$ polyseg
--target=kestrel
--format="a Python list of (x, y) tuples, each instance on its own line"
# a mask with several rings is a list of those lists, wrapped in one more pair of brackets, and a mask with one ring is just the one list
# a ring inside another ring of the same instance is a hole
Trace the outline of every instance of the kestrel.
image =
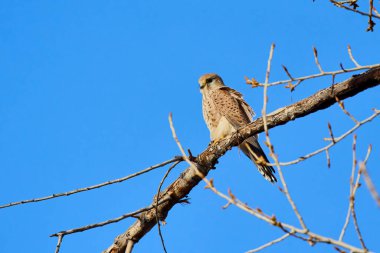
[[(225, 86), (222, 79), (216, 74), (206, 74), (199, 78), (199, 81), (202, 97), (203, 117), (210, 131), (210, 136), (212, 141), (215, 141), (230, 135), (237, 130), (251, 122), (252, 122), (254, 114), (252, 109), (244, 100), (242, 94), (229, 87)], [(271, 182), (277, 181), (273, 167), (265, 165), (263, 161), (269, 163), (268, 159), (259, 144), (256, 136), (251, 136), (238, 146), (243, 152), (249, 158), (254, 162), (258, 169), (265, 179)]]

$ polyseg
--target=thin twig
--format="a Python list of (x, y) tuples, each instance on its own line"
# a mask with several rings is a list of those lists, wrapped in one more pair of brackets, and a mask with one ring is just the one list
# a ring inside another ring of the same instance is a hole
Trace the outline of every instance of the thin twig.
[[(281, 167), (280, 167), (277, 155), (271, 152), (272, 156), (272, 157), (275, 161), (277, 170), (278, 170), (280, 178), (280, 180), (283, 186), (283, 191), (289, 202), (302, 227), (305, 230), (303, 231), (308, 231), (308, 229), (304, 221), (302, 216), (299, 211), (294, 201), (291, 196), (282, 171)], [(273, 150), (273, 146), (270, 144), (270, 140), (269, 142), (270, 146), (272, 146), (272, 150)]]
[(326, 151), (327, 167), (330, 168), (331, 166), (331, 162), (330, 158), (329, 151), (328, 149), (324, 150)]
[(359, 169), (357, 173), (357, 177), (354, 183), (354, 173), (357, 166), (356, 151), (356, 135), (354, 136), (353, 145), (353, 154), (352, 171), (350, 179), (350, 188), (349, 205), (348, 212), (346, 218), (346, 220), (340, 235), (339, 240), (342, 241), (344, 235), (349, 221), (350, 214), (351, 214), (353, 219), (354, 225), (356, 231), (360, 242), (362, 246), (365, 251), (369, 251), (368, 250), (366, 246), (362, 235), (358, 224), (355, 207), (355, 200), (356, 192), (360, 185), (360, 179), (362, 172), (363, 168), (366, 164), (369, 158), (371, 151), (371, 145), (368, 149), (367, 154), (365, 159), (361, 164)]
[(344, 102), (338, 99), (340, 98), (336, 97), (335, 98), (339, 106), (346, 115), (353, 121), (354, 121), (355, 124), (358, 124), (359, 123), (354, 116), (345, 109)]
[(269, 135), (266, 116), (266, 112), (268, 97), (267, 93), (269, 77), (270, 73), (271, 66), (271, 62), (273, 55), (274, 48), (274, 44), (272, 44), (270, 51), (267, 68), (266, 76), (263, 93), (263, 106), (262, 113), (264, 129), (266, 136), (266, 143), (268, 146), (270, 150), (271, 157), (275, 160), (277, 169), (279, 173), (280, 179), (284, 189), (283, 190), (291, 206), (301, 225), (306, 232), (308, 230), (304, 221), (298, 209), (289, 192), (289, 190), (283, 175), (281, 168), (279, 164), (278, 158), (274, 151), (273, 145), (271, 143)]
[[(287, 166), (299, 163), (300, 162), (310, 158), (320, 153), (329, 149), (348, 136), (360, 127), (365, 124), (371, 121), (380, 114), (380, 110), (376, 110), (374, 114), (360, 122), (346, 132), (340, 136), (335, 138), (335, 142), (336, 143), (332, 142), (324, 147), (319, 149), (315, 151), (300, 157), (297, 159), (291, 161), (278, 163), (282, 166)], [(273, 166), (276, 164), (267, 164)], [(326, 140), (330, 140), (331, 142), (331, 139), (324, 139)]]
[[(250, 207), (245, 203), (244, 203), (234, 196), (233, 200), (230, 195), (229, 196), (220, 192), (215, 188), (213, 184), (212, 184), (207, 188), (222, 198), (244, 211), (282, 230), (286, 229), (293, 232), (298, 234), (307, 236), (315, 243), (324, 243), (333, 245), (344, 248), (352, 252), (360, 253), (364, 253), (365, 251), (352, 245), (346, 243), (341, 241), (335, 240), (335, 239), (323, 236), (302, 228), (298, 228), (292, 225), (279, 221), (275, 216), (266, 214), (261, 210), (259, 211)], [(305, 241), (310, 242), (310, 239)]]
[(331, 140), (333, 143), (336, 143), (333, 133), (331, 124), (330, 123), (329, 121), (328, 124), (328, 128)]
[(320, 71), (320, 73), (322, 73), (323, 75), (324, 72), (319, 62), (318, 57), (318, 53), (316, 48), (314, 47), (313, 46), (313, 51), (315, 62), (317, 66)]
[[(364, 165), (361, 169), (363, 176), (365, 182), (370, 193), (374, 199), (378, 206), (379, 208), (380, 206), (380, 196), (376, 190), (375, 186), (371, 178), (368, 173), (366, 166), (366, 164), (364, 164)], [(370, 144), (369, 149), (373, 148), (372, 147)]]
[(361, 67), (360, 63), (359, 65), (358, 63), (353, 56), (351, 47), (349, 44), (347, 47), (349, 56), (351, 60), (354, 64), (356, 67)]
[[(329, 1), (331, 2), (336, 6), (340, 8), (341, 8), (357, 13), (362, 15), (365, 16), (369, 17), (369, 14), (365, 12), (360, 11), (356, 9), (352, 8), (349, 7), (339, 3), (339, 2), (332, 0)], [(374, 18), (380, 19), (380, 17), (376, 16), (371, 16)]]
[(353, 138), (353, 143), (352, 147), (353, 157), (351, 173), (349, 184), (350, 186), (349, 199), (349, 203), (348, 210), (346, 216), (345, 222), (342, 228), (339, 238), (340, 241), (342, 241), (346, 231), (350, 218), (351, 210), (353, 205), (352, 204), (353, 200), (354, 202), (354, 191), (353, 193), (354, 185), (354, 181), (355, 171), (357, 163), (356, 156), (356, 145), (357, 135), (355, 134)]
[(205, 176), (204, 175), (192, 161), (190, 161), (190, 160), (186, 154), (176, 134), (172, 118), (172, 113), (170, 113), (169, 116), (169, 122), (172, 133), (172, 135), (176, 143), (179, 148), (182, 155), (183, 160), (185, 160), (190, 166), (196, 170), (197, 175), (203, 179), (204, 179)]
[[(189, 165), (191, 167), (196, 171), (196, 175), (200, 177), (206, 184), (206, 187), (204, 188), (208, 188), (213, 187), (213, 180), (208, 180), (205, 176), (193, 162), (189, 159), (184, 150), (184, 149), (177, 136), (172, 118), (172, 114), (170, 112), (169, 117), (169, 122), (172, 133), (173, 138), (175, 141), (183, 156), (183, 158)], [(233, 194), (229, 195), (232, 196), (232, 195)]]
[(290, 73), (289, 72), (286, 66), (282, 65), (283, 68), (286, 73), (291, 80), (295, 80), (294, 79)]
[(361, 163), (358, 172), (357, 178), (352, 191), (352, 195), (350, 197), (351, 208), (353, 221), (354, 221), (354, 226), (358, 236), (360, 242), (363, 248), (363, 250), (364, 248), (367, 252), (368, 250), (366, 246), (362, 235), (358, 224), (355, 207), (355, 195), (357, 190), (360, 186), (360, 177), (362, 173), (363, 169), (366, 165), (372, 150), (372, 148), (370, 144), (369, 147), (367, 151), (367, 154), (364, 161), (362, 162)]
[(360, 179), (361, 174), (361, 170), (359, 167), (358, 173), (355, 184), (353, 190), (351, 198), (350, 196), (351, 209), (352, 217), (354, 222), (354, 226), (358, 236), (360, 242), (364, 250), (365, 249), (367, 252), (368, 250), (366, 246), (362, 235), (358, 224), (355, 207), (355, 196), (356, 192), (360, 185), (359, 181)]
[[(64, 235), (76, 233), (81, 232), (99, 227), (107, 225), (113, 223), (115, 223), (127, 218), (132, 217), (136, 218), (136, 215), (148, 210), (154, 209), (156, 205), (151, 205), (151, 206), (139, 209), (139, 210), (129, 213), (123, 215), (114, 219), (112, 219), (105, 221), (88, 225), (81, 227), (63, 231), (58, 232), (51, 235), (49, 236), (52, 237), (56, 237), (60, 235), (60, 234)], [(170, 198), (166, 198), (161, 200), (157, 204), (160, 205), (170, 200), (168, 199)]]
[(164, 240), (161, 229), (161, 226), (158, 215), (158, 201), (160, 196), (161, 188), (165, 180), (171, 171), (175, 166), (179, 164), (179, 161), (177, 161), (167, 170), (159, 185), (157, 193), (155, 211), (156, 211), (156, 215), (157, 225), (158, 230), (162, 245), (165, 253), (167, 253)]
[(273, 57), (273, 53), (275, 46), (274, 42), (271, 46), (270, 53), (268, 60), (266, 73), (265, 78), (265, 84), (268, 84), (269, 80), (271, 66), (271, 62)]
[(152, 166), (135, 173), (121, 178), (109, 181), (95, 185), (82, 188), (66, 192), (54, 194), (49, 196), (38, 198), (26, 200), (24, 200), (17, 202), (13, 202), (3, 205), (0, 206), (0, 209), (18, 205), (30, 203), (34, 202), (38, 202), (47, 200), (60, 197), (67, 196), (94, 189), (99, 188), (113, 184), (122, 182), (148, 172), (174, 162), (180, 161), (183, 159), (180, 157), (174, 157), (174, 158)]
[(294, 231), (289, 232), (291, 233), (287, 233), (278, 238), (271, 241), (255, 249), (247, 251), (246, 253), (254, 253), (262, 250), (273, 245), (282, 241), (289, 237), (293, 232), (294, 234)]
[(368, 147), (366, 156), (363, 162), (365, 163), (363, 165), (367, 166), (366, 165), (367, 163), (370, 155), (372, 151), (372, 146), (371, 143)]
[(373, 33), (373, 29), (375, 25), (375, 24), (372, 19), (373, 15), (373, 0), (369, 0), (369, 17), (367, 31), (372, 31)]
[(380, 14), (374, 6), (373, 7), (373, 11), (376, 15), (380, 17)]
[(59, 233), (58, 235), (58, 239), (55, 251), (55, 253), (59, 253), (59, 252), (63, 238), (64, 234)]
[[(268, 83), (268, 87), (273, 86), (284, 84), (288, 84), (289, 82), (296, 81), (302, 81), (310, 79), (312, 79), (324, 76), (335, 76), (341, 74), (363, 70), (375, 68), (380, 66), (380, 64), (375, 64), (373, 65), (369, 65), (352, 68), (348, 69), (333, 71), (326, 71), (322, 73), (319, 73), (306, 76), (298, 77), (291, 79), (284, 80), (272, 82), (273, 83)], [(260, 86), (262, 87), (265, 85), (262, 83), (257, 83), (254, 87)]]

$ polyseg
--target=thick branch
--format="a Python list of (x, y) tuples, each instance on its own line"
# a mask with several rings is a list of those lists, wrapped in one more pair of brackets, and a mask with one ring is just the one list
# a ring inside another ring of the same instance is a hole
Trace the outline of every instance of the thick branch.
[[(161, 220), (165, 219), (169, 211), (175, 204), (180, 203), (183, 198), (187, 196), (190, 192), (202, 179), (198, 176), (200, 171), (206, 176), (210, 170), (214, 167), (220, 157), (224, 155), (231, 148), (238, 145), (247, 138), (256, 134), (264, 131), (263, 119), (259, 118), (236, 133), (231, 136), (212, 144), (193, 161), (198, 167), (198, 171), (192, 167), (186, 169), (177, 180), (176, 180), (160, 194), (160, 198), (169, 198), (167, 202), (159, 206), (158, 211), (158, 215)], [(266, 117), (268, 129), (277, 126), (286, 124), (288, 122), (326, 108), (336, 103), (336, 96), (340, 101), (353, 96), (369, 88), (376, 86), (380, 84), (380, 66), (359, 75), (357, 75), (343, 82), (322, 90), (307, 98), (289, 106), (277, 110)], [(124, 233), (118, 236), (110, 247), (103, 252), (108, 253), (118, 253), (125, 252), (128, 240), (137, 242), (156, 225), (156, 210), (148, 210), (140, 215), (139, 219)]]

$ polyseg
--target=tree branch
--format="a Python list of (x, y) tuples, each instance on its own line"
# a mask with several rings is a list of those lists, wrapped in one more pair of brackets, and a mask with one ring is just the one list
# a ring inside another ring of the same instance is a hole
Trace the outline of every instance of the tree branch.
[[(158, 211), (160, 219), (167, 217), (168, 212), (183, 198), (203, 179), (198, 176), (199, 170), (205, 177), (215, 165), (220, 157), (233, 147), (238, 145), (247, 138), (256, 134), (264, 131), (264, 126), (263, 119), (260, 118), (241, 129), (236, 133), (212, 144), (194, 160), (193, 164), (198, 167), (190, 166), (169, 186), (160, 194), (161, 197), (169, 200), (158, 207)], [(354, 76), (348, 80), (319, 91), (313, 95), (307, 98), (289, 106), (281, 108), (266, 116), (266, 121), (268, 129), (285, 124), (288, 122), (326, 108), (336, 103), (335, 96), (342, 100), (355, 95), (369, 88), (376, 86), (380, 84), (380, 66), (359, 75)], [(108, 253), (118, 253), (125, 252), (126, 247), (129, 240), (137, 242), (156, 225), (156, 210), (152, 209), (146, 211), (141, 214), (139, 219), (133, 224), (129, 228), (126, 232), (116, 237), (113, 244), (103, 252)]]
[(166, 166), (168, 164), (182, 161), (182, 157), (175, 157), (171, 159), (163, 162), (159, 164), (154, 165), (142, 170), (124, 177), (112, 180), (95, 185), (89, 186), (82, 188), (77, 189), (66, 192), (51, 194), (53, 195), (37, 198), (31, 199), (8, 203), (9, 204), (0, 205), (0, 209), (5, 208), (6, 208), (18, 205), (31, 203), (43, 201), (55, 198), (66, 196), (68, 196), (82, 192), (91, 190), (99, 188), (117, 183), (120, 183), (125, 181), (156, 169), (162, 167)]

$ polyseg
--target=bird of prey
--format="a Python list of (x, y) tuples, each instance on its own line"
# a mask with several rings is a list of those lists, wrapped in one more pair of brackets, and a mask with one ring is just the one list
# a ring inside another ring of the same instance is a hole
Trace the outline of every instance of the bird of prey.
[[(210, 136), (212, 141), (216, 141), (231, 134), (240, 128), (252, 122), (254, 114), (252, 109), (244, 100), (242, 94), (225, 85), (221, 77), (216, 74), (205, 74), (199, 78), (200, 89), (202, 94), (203, 117), (210, 131)], [(252, 136), (245, 140), (239, 147), (247, 157), (253, 161), (264, 178), (272, 183), (278, 180), (274, 175), (274, 168), (264, 163), (269, 163), (268, 159), (259, 144), (256, 136)]]

